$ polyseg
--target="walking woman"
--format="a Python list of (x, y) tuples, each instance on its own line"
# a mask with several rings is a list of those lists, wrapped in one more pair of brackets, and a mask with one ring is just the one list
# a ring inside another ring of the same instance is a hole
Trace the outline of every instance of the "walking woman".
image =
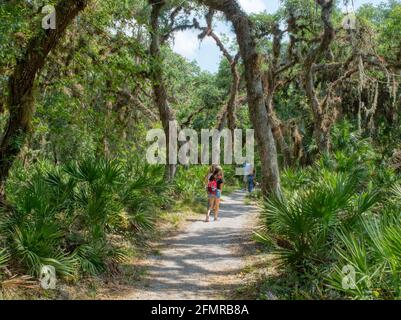
[(219, 169), (215, 169), (213, 173), (210, 176), (208, 180), (207, 188), (208, 198), (208, 208), (206, 218), (206, 222), (210, 222), (210, 215), (212, 210), (214, 210), (215, 214), (215, 220), (216, 218), (216, 212), (215, 207), (216, 203), (217, 187), (217, 180), (218, 174), (220, 171)]

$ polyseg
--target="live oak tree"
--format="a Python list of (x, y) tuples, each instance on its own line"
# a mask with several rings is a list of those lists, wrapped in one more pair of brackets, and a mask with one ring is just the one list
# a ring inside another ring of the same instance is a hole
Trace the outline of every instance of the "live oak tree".
[(270, 193), (278, 195), (281, 193), (279, 170), (278, 166), (276, 146), (273, 135), (266, 108), (262, 82), (260, 54), (258, 54), (251, 21), (248, 16), (244, 13), (237, 2), (233, 0), (226, 0), (222, 1), (212, 0), (203, 0), (199, 2), (214, 10), (223, 12), (227, 19), (233, 24), (245, 70), (245, 77), (248, 99), (249, 113), (255, 132), (262, 164), (261, 170), (262, 182), (262, 190), (266, 195)]
[[(326, 53), (335, 37), (335, 32), (332, 21), (332, 13), (334, 6), (334, 0), (318, 0), (317, 3), (321, 9), (321, 18), (324, 31), (317, 44), (313, 44), (305, 56), (302, 56), (302, 80), (305, 91), (309, 101), (314, 119), (314, 134), (318, 148), (320, 152), (327, 152), (330, 147), (330, 131), (333, 117), (335, 119), (335, 114), (328, 112), (327, 100), (320, 101), (315, 85), (315, 64), (322, 55)], [(291, 23), (289, 27), (294, 27)]]
[[(316, 33), (310, 31), (310, 26), (306, 24), (303, 16), (302, 9), (295, 7), (290, 3), (287, 9), (287, 25), (290, 37), (289, 48), (293, 51), (294, 59), (300, 67), (298, 74), (299, 79), (308, 101), (313, 119), (313, 134), (319, 153), (326, 153), (330, 151), (331, 143), (331, 130), (337, 119), (342, 108), (342, 101), (345, 96), (343, 92), (344, 88), (351, 83), (357, 83), (359, 93), (366, 82), (363, 78), (364, 70), (375, 70), (388, 75), (387, 67), (376, 54), (375, 50), (369, 40), (369, 31), (362, 26), (357, 27), (357, 21), (355, 29), (345, 30), (343, 25), (335, 28), (333, 18), (335, 9), (334, 2), (329, 0), (316, 1), (320, 9), (320, 18), (319, 29), (323, 31)], [(372, 107), (365, 109), (367, 116), (372, 117), (376, 111), (375, 103), (372, 101)], [(361, 108), (361, 98), (359, 98), (359, 106), (358, 117), (360, 117)], [(354, 75), (359, 72), (358, 78)]]
[(9, 79), (9, 94), (6, 108), (9, 110), (9, 116), (7, 124), (2, 136), (0, 146), (0, 195), (4, 198), (4, 187), (11, 167), (25, 142), (28, 133), (35, 107), (33, 92), (35, 84), (35, 80), (45, 65), (46, 59), (50, 52), (56, 47), (63, 35), (66, 29), (77, 15), (81, 11), (86, 7), (89, 1), (83, 0), (62, 0), (55, 5), (56, 23), (56, 29), (41, 30), (39, 25), (38, 29), (27, 45), (24, 56), (18, 60), (13, 72)]
[(177, 120), (173, 109), (169, 106), (168, 95), (163, 74), (164, 73), (163, 60), (161, 52), (161, 46), (163, 46), (174, 32), (190, 28), (194, 25), (182, 24), (175, 25), (175, 20), (177, 16), (183, 8), (180, 4), (170, 12), (168, 28), (160, 28), (160, 20), (166, 5), (166, 1), (154, 0), (149, 0), (149, 5), (151, 6), (150, 23), (150, 35), (151, 39), (149, 52), (151, 57), (151, 66), (150, 77), (152, 82), (154, 98), (155, 103), (158, 107), (160, 119), (162, 123), (166, 138), (167, 151), (166, 152), (166, 158), (168, 163), (166, 166), (166, 174), (165, 174), (167, 181), (172, 181), (175, 175), (177, 166), (175, 163), (171, 163), (169, 158), (170, 152), (170, 133), (170, 123)]
[[(170, 121), (175, 121), (175, 117), (169, 105), (166, 88), (164, 83), (163, 74), (163, 63), (160, 52), (161, 39), (161, 31), (159, 25), (159, 21), (162, 10), (165, 4), (165, 1), (153, 0), (149, 0), (149, 4), (151, 5), (151, 11), (150, 20), (151, 32), (150, 55), (152, 59), (151, 72), (151, 78), (155, 103), (158, 107), (160, 119), (162, 123), (166, 138), (167, 149), (166, 156), (167, 162), (169, 162), (169, 150), (170, 138), (169, 140)], [(174, 178), (176, 170), (176, 165), (170, 163), (166, 165), (166, 178), (169, 182)]]
[(290, 72), (297, 62), (297, 57), (292, 53), (291, 49), (293, 45), (293, 38), (290, 39), (290, 43), (286, 55), (283, 54), (283, 38), (286, 32), (280, 29), (280, 19), (276, 16), (260, 14), (253, 18), (257, 29), (258, 39), (262, 48), (269, 48), (263, 55), (265, 58), (262, 79), (265, 94), (266, 106), (274, 137), (279, 151), (283, 157), (283, 164), (286, 166), (291, 165), (293, 161), (290, 148), (285, 138), (285, 128), (275, 109), (274, 100), (278, 89), (287, 85), (293, 80), (294, 75)]

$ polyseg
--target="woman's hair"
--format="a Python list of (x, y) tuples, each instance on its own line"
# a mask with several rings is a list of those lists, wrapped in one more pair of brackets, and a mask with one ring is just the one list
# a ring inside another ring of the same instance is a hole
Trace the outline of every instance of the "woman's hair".
[(209, 178), (209, 180), (216, 179), (217, 176), (220, 175), (223, 177), (224, 177), (224, 175), (222, 167), (214, 164), (210, 166), (209, 171), (208, 173), (211, 174)]
[(217, 166), (216, 169), (217, 170), (219, 171), (218, 174), (220, 173), (221, 176), (224, 177), (224, 172), (222, 167), (221, 166)]
[(221, 170), (216, 167), (213, 172), (210, 178), (212, 179), (216, 179), (216, 178), (221, 171)]

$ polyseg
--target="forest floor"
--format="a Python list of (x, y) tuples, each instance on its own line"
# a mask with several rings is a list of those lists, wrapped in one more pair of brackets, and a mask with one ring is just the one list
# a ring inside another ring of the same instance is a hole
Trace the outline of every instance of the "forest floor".
[(132, 290), (124, 292), (123, 296), (113, 297), (119, 299), (134, 299), (157, 300), (164, 299), (168, 300), (181, 299), (222, 299), (234, 296), (234, 292), (244, 285), (241, 273), (246, 266), (249, 258), (256, 250), (256, 246), (252, 239), (252, 233), (257, 221), (258, 211), (256, 206), (244, 202), (245, 192), (237, 191), (222, 197), (219, 221), (214, 221), (212, 217), (209, 223), (204, 222), (204, 216), (190, 217), (177, 233), (162, 240), (158, 245), (160, 249), (143, 262), (146, 270), (138, 283), (134, 284)]

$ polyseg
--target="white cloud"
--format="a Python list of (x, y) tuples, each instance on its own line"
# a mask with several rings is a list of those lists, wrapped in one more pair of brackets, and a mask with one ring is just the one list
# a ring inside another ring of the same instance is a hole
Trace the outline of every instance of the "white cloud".
[(195, 56), (199, 46), (199, 43), (196, 32), (186, 31), (184, 32), (179, 32), (174, 35), (174, 44), (173, 48), (175, 52), (189, 59), (193, 59)]
[(239, 2), (244, 11), (249, 14), (252, 13), (258, 13), (267, 10), (267, 7), (263, 0), (239, 0)]
[(173, 50), (177, 53), (181, 55), (190, 60), (195, 59), (199, 52), (200, 46), (205, 46), (203, 45), (209, 46), (214, 44), (213, 40), (210, 39), (210, 37), (206, 37), (200, 42), (198, 38), (199, 32), (191, 30), (185, 30), (187, 31), (178, 32), (174, 34), (174, 39)]

